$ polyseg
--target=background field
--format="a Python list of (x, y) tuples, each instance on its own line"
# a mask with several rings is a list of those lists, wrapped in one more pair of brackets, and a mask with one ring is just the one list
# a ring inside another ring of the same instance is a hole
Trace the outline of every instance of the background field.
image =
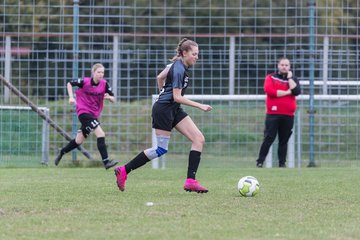
[[(127, 183), (125, 192), (118, 191), (113, 172), (97, 168), (54, 168), (0, 169), (0, 239), (8, 240), (31, 239), (176, 239), (332, 239), (358, 239), (360, 232), (358, 225), (360, 218), (359, 192), (356, 187), (360, 185), (359, 168), (274, 169), (232, 168), (200, 168), (198, 175), (200, 181), (211, 190), (206, 194), (188, 193), (182, 190), (185, 168), (176, 168), (163, 171), (145, 167), (130, 174)], [(254, 198), (242, 198), (237, 192), (236, 186), (239, 178), (246, 175), (253, 175), (259, 179), (262, 191)], [(154, 202), (152, 207), (146, 206), (145, 202)]]

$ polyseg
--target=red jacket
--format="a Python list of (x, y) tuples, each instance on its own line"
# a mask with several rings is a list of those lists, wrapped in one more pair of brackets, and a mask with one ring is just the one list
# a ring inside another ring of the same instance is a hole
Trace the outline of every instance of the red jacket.
[(265, 79), (264, 86), (264, 90), (266, 94), (266, 114), (278, 114), (285, 115), (294, 116), (296, 109), (296, 96), (300, 94), (301, 90), (299, 82), (295, 76), (293, 79), (297, 85), (293, 90), (292, 88), (292, 93), (293, 94), (281, 97), (277, 97), (277, 90), (283, 90), (285, 91), (289, 89), (288, 79), (282, 75), (277, 73), (273, 73), (267, 75)]

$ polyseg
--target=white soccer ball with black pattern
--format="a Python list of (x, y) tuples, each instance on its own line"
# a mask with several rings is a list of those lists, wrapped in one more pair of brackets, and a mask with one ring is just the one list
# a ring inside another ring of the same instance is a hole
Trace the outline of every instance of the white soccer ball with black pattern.
[(248, 197), (252, 197), (258, 194), (260, 190), (260, 186), (258, 181), (255, 177), (251, 176), (245, 176), (240, 179), (238, 183), (238, 189), (241, 196)]

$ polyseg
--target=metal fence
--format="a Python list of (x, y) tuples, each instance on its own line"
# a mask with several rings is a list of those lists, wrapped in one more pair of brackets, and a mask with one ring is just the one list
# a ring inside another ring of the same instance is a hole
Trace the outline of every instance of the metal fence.
[[(125, 161), (144, 148), (151, 146), (151, 96), (157, 92), (156, 76), (174, 55), (177, 42), (183, 37), (188, 37), (198, 42), (200, 47), (200, 60), (191, 70), (191, 84), (188, 94), (218, 94), (263, 95), (263, 81), (266, 74), (275, 70), (277, 58), (284, 55), (290, 58), (295, 75), (303, 82), (303, 94), (310, 94), (309, 83), (314, 82), (314, 94), (343, 95), (358, 95), (359, 63), (360, 59), (359, 38), (360, 0), (339, 1), (331, 0), (316, 1), (304, 0), (286, 0), (281, 2), (267, 1), (210, 1), (206, 0), (184, 1), (137, 0), (127, 1), (48, 1), (37, 3), (7, 0), (2, 2), (1, 17), (4, 23), (0, 28), (0, 73), (36, 104), (50, 109), (50, 116), (71, 134), (73, 127), (73, 108), (67, 104), (66, 82), (75, 77), (89, 76), (91, 66), (98, 61), (106, 66), (106, 77), (117, 95), (118, 104), (106, 104), (101, 121), (107, 136), (110, 156)], [(316, 164), (358, 164), (358, 101), (347, 102), (322, 100), (315, 102), (315, 143), (308, 143), (308, 102), (300, 102), (299, 107), (304, 125), (302, 140), (305, 150), (309, 144), (313, 144)], [(206, 117), (214, 120), (202, 122), (203, 114), (187, 109), (204, 130), (208, 145), (213, 146), (219, 143), (232, 147), (223, 148), (214, 155), (209, 150), (209, 158), (221, 159), (220, 163), (252, 166), (261, 142), (264, 116), (264, 103), (260, 101), (247, 101), (238, 105), (232, 112), (251, 117), (228, 123), (239, 130), (238, 134), (242, 144), (225, 129), (220, 128), (215, 111)], [(169, 158), (186, 158), (187, 144), (175, 135), (170, 147), (175, 155)], [(6, 88), (0, 86), (0, 105), (24, 105), (21, 101)], [(54, 130), (50, 130), (50, 158), (66, 141)], [(94, 135), (83, 144), (94, 156), (99, 159)], [(221, 109), (228, 109), (229, 103), (215, 103)], [(315, 23), (311, 24), (311, 10), (315, 11)], [(231, 161), (243, 157), (242, 151), (248, 152), (242, 161)], [(310, 28), (315, 27), (315, 33), (311, 36)], [(303, 151), (305, 161), (309, 152)], [(74, 157), (69, 154), (65, 159), (69, 160)], [(214, 130), (219, 137), (214, 139)], [(83, 160), (82, 156), (78, 154), (77, 158)], [(344, 135), (349, 139), (343, 142)], [(180, 144), (185, 150), (177, 148)], [(312, 70), (314, 78), (310, 79)]]

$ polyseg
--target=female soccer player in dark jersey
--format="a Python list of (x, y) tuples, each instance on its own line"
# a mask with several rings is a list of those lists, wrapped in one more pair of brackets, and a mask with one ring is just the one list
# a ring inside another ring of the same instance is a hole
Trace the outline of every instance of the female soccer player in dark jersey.
[[(189, 154), (187, 178), (184, 184), (184, 190), (188, 191), (192, 191), (200, 193), (205, 193), (209, 191), (199, 183), (195, 177), (200, 162), (200, 158), (205, 139), (202, 133), (188, 115), (181, 107), (182, 104), (197, 108), (205, 112), (212, 111), (212, 106), (199, 103), (188, 99), (184, 97), (185, 92), (189, 82), (188, 68), (196, 63), (199, 52), (197, 43), (191, 40), (184, 38), (179, 43), (177, 49), (177, 54), (173, 59), (173, 64), (165, 69), (158, 77), (158, 81), (159, 87), (162, 87), (158, 99), (152, 109), (152, 127), (156, 130), (157, 146), (143, 151), (124, 166), (115, 167), (115, 174), (117, 178), (117, 184), (121, 192), (124, 191), (128, 173), (142, 166), (151, 160), (167, 153), (168, 149), (168, 145), (172, 129), (174, 128), (186, 137), (192, 142), (191, 150)], [(166, 75), (166, 81), (161, 77)]]
[(105, 134), (98, 119), (103, 109), (103, 105), (104, 99), (114, 102), (116, 101), (110, 86), (103, 77), (104, 77), (104, 65), (97, 63), (92, 68), (92, 77), (86, 77), (82, 79), (74, 80), (67, 83), (67, 89), (69, 96), (69, 104), (75, 104), (75, 100), (73, 94), (73, 86), (77, 86), (78, 88), (75, 93), (76, 95), (76, 110), (78, 118), (81, 123), (81, 128), (79, 129), (75, 139), (71, 140), (67, 145), (60, 150), (55, 160), (55, 165), (58, 165), (63, 155), (81, 145), (90, 133), (93, 131), (97, 138), (97, 146), (102, 158), (104, 166), (107, 169), (115, 166), (118, 162), (109, 159), (105, 142)]

